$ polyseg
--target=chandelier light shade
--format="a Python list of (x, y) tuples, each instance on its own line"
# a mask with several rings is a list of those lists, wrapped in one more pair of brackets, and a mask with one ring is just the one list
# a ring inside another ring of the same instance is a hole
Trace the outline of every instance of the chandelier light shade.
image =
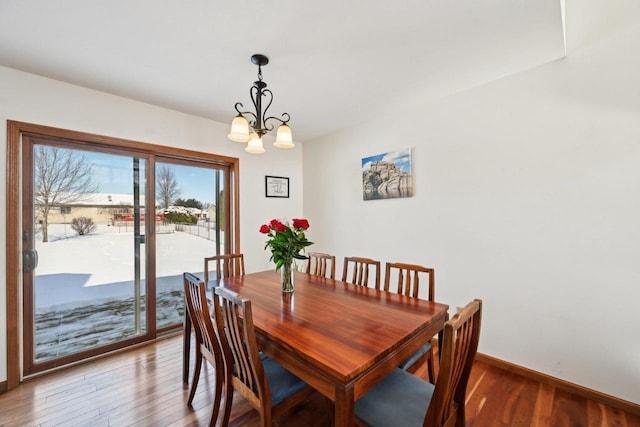
[(263, 145), (262, 139), (256, 132), (252, 132), (248, 141), (247, 147), (244, 150), (252, 154), (261, 154), (265, 152)]
[(278, 127), (277, 132), (276, 140), (273, 145), (278, 148), (292, 148), (295, 146), (292, 140), (292, 133), (290, 127), (285, 124), (283, 124)]
[[(233, 120), (228, 138), (235, 142), (247, 143), (245, 150), (253, 154), (261, 154), (265, 152), (262, 140), (263, 136), (274, 129), (274, 125), (268, 122), (276, 121), (280, 123), (277, 130), (276, 140), (273, 145), (278, 148), (293, 148), (294, 146), (291, 129), (287, 124), (290, 119), (289, 113), (283, 113), (280, 118), (272, 116), (267, 116), (267, 112), (273, 100), (273, 95), (263, 80), (261, 67), (268, 64), (269, 60), (265, 55), (255, 54), (251, 57), (251, 62), (258, 66), (258, 80), (254, 82), (249, 92), (255, 111), (241, 111), (243, 104), (239, 102), (235, 103), (235, 108), (238, 113)], [(266, 105), (263, 111), (263, 100)]]
[(228, 135), (228, 138), (232, 141), (237, 142), (244, 143), (248, 142), (250, 138), (249, 127), (249, 122), (241, 115), (237, 115), (233, 120), (231, 127), (231, 131)]

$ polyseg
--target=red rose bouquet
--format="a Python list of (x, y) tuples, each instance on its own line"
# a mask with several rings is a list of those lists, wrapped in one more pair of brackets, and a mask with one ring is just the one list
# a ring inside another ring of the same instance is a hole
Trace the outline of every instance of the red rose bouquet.
[(307, 240), (305, 232), (309, 227), (309, 222), (305, 219), (293, 219), (290, 225), (274, 218), (269, 224), (263, 224), (260, 228), (260, 232), (267, 235), (269, 238), (265, 245), (265, 249), (270, 248), (272, 254), (271, 259), (276, 265), (276, 270), (278, 270), (284, 265), (290, 266), (294, 258), (304, 260), (309, 258), (301, 253), (304, 248), (314, 243)]

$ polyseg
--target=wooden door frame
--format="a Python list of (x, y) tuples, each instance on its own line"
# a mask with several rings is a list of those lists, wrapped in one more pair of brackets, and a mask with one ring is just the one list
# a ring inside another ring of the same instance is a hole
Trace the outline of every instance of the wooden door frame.
[(233, 224), (230, 251), (240, 252), (239, 215), (239, 159), (231, 157), (199, 152), (172, 147), (93, 134), (10, 120), (7, 120), (7, 165), (6, 188), (6, 323), (7, 357), (7, 376), (6, 389), (11, 390), (20, 384), (21, 370), (20, 362), (21, 354), (20, 338), (21, 288), (22, 281), (20, 252), (21, 208), (21, 152), (22, 146), (21, 137), (23, 133), (38, 134), (50, 137), (81, 141), (106, 146), (115, 145), (121, 148), (165, 154), (178, 158), (209, 161), (214, 164), (226, 165), (230, 166), (229, 192), (232, 196), (234, 203), (229, 210), (233, 216)]

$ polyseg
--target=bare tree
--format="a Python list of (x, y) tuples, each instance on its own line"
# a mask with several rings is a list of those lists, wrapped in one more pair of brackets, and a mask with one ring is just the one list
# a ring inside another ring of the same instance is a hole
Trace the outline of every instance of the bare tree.
[(163, 165), (158, 168), (156, 176), (156, 197), (160, 200), (162, 208), (168, 208), (173, 200), (180, 194), (180, 189), (178, 185), (176, 177), (172, 169), (168, 165)]
[(48, 146), (34, 146), (35, 180), (35, 199), (36, 209), (40, 213), (42, 224), (43, 242), (48, 242), (48, 218), (52, 207), (66, 205), (91, 198), (92, 194), (98, 192), (100, 188), (98, 184), (93, 181), (92, 174), (92, 164), (88, 162), (86, 156), (74, 150)]

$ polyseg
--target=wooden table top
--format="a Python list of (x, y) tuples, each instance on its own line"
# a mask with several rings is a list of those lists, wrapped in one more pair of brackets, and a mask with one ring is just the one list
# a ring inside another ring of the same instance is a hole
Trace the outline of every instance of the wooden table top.
[[(312, 365), (342, 384), (348, 384), (374, 365), (395, 352), (413, 337), (430, 329), (433, 317), (444, 318), (448, 309), (447, 305), (395, 294), (302, 273), (295, 273), (295, 291), (290, 294), (280, 292), (280, 273), (267, 271), (223, 279), (221, 285), (238, 293), (252, 302), (254, 324), (262, 340), (273, 342), (305, 363)], [(428, 331), (432, 336), (438, 331)]]

